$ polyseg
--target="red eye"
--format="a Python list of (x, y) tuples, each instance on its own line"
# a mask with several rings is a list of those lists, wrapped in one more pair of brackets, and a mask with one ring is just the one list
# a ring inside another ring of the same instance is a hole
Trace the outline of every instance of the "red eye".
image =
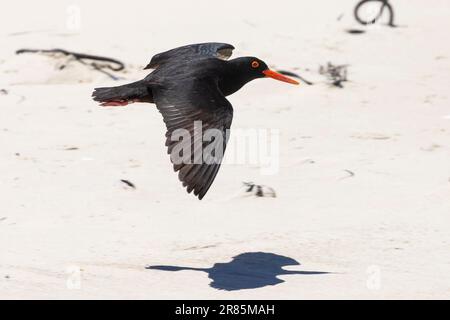
[(259, 66), (259, 62), (257, 61), (253, 61), (251, 64), (252, 68), (258, 68)]

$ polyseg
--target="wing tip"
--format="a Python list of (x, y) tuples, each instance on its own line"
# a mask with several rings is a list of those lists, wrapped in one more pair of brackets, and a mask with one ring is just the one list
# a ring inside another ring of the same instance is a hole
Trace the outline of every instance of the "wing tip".
[(205, 192), (204, 192), (201, 190), (194, 190), (194, 195), (200, 200), (202, 200), (204, 196), (205, 196), (207, 191)]
[(146, 65), (143, 69), (144, 70), (154, 69), (158, 66), (153, 63), (151, 61), (150, 63)]

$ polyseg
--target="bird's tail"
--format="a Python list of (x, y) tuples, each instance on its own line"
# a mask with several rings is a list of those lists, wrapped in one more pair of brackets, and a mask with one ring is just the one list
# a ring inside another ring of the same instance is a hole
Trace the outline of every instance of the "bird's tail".
[(109, 87), (95, 88), (92, 94), (93, 100), (100, 102), (102, 106), (124, 106), (131, 103), (136, 102), (153, 102), (153, 99), (151, 91), (141, 80), (136, 82), (120, 86), (113, 87)]

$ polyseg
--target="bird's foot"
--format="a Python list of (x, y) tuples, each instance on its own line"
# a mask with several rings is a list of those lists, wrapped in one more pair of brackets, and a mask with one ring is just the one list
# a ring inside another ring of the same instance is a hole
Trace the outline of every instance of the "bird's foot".
[(137, 99), (133, 99), (129, 100), (115, 100), (103, 102), (99, 105), (101, 106), (106, 107), (117, 107), (126, 106), (135, 102), (139, 102), (139, 100)]

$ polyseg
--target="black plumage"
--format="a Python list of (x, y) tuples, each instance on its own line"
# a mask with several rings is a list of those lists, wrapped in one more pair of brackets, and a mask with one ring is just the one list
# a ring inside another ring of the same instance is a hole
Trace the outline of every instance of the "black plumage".
[[(225, 97), (235, 92), (248, 82), (257, 78), (270, 77), (297, 85), (296, 81), (270, 70), (264, 62), (254, 57), (243, 57), (226, 61), (231, 55), (234, 46), (223, 43), (203, 43), (180, 47), (155, 55), (145, 69), (155, 69), (147, 77), (139, 81), (121, 86), (108, 88), (96, 88), (93, 93), (93, 99), (100, 102), (104, 106), (122, 106), (134, 102), (146, 102), (155, 103), (162, 116), (167, 128), (166, 137), (166, 143), (174, 168), (178, 173), (179, 178), (189, 193), (193, 191), (198, 198), (202, 199), (209, 189), (217, 174), (223, 157), (233, 116), (233, 107)], [(177, 133), (181, 128), (190, 134), (191, 140), (174, 140), (172, 135)], [(181, 153), (183, 161), (175, 162), (175, 149), (179, 150), (180, 146), (188, 148), (191, 152), (187, 154)], [(219, 133), (216, 137), (204, 142), (204, 134), (208, 129), (212, 129)], [(211, 155), (202, 153), (208, 147), (217, 147), (221, 147), (222, 153)], [(197, 130), (196, 121), (201, 121), (201, 131)]]

